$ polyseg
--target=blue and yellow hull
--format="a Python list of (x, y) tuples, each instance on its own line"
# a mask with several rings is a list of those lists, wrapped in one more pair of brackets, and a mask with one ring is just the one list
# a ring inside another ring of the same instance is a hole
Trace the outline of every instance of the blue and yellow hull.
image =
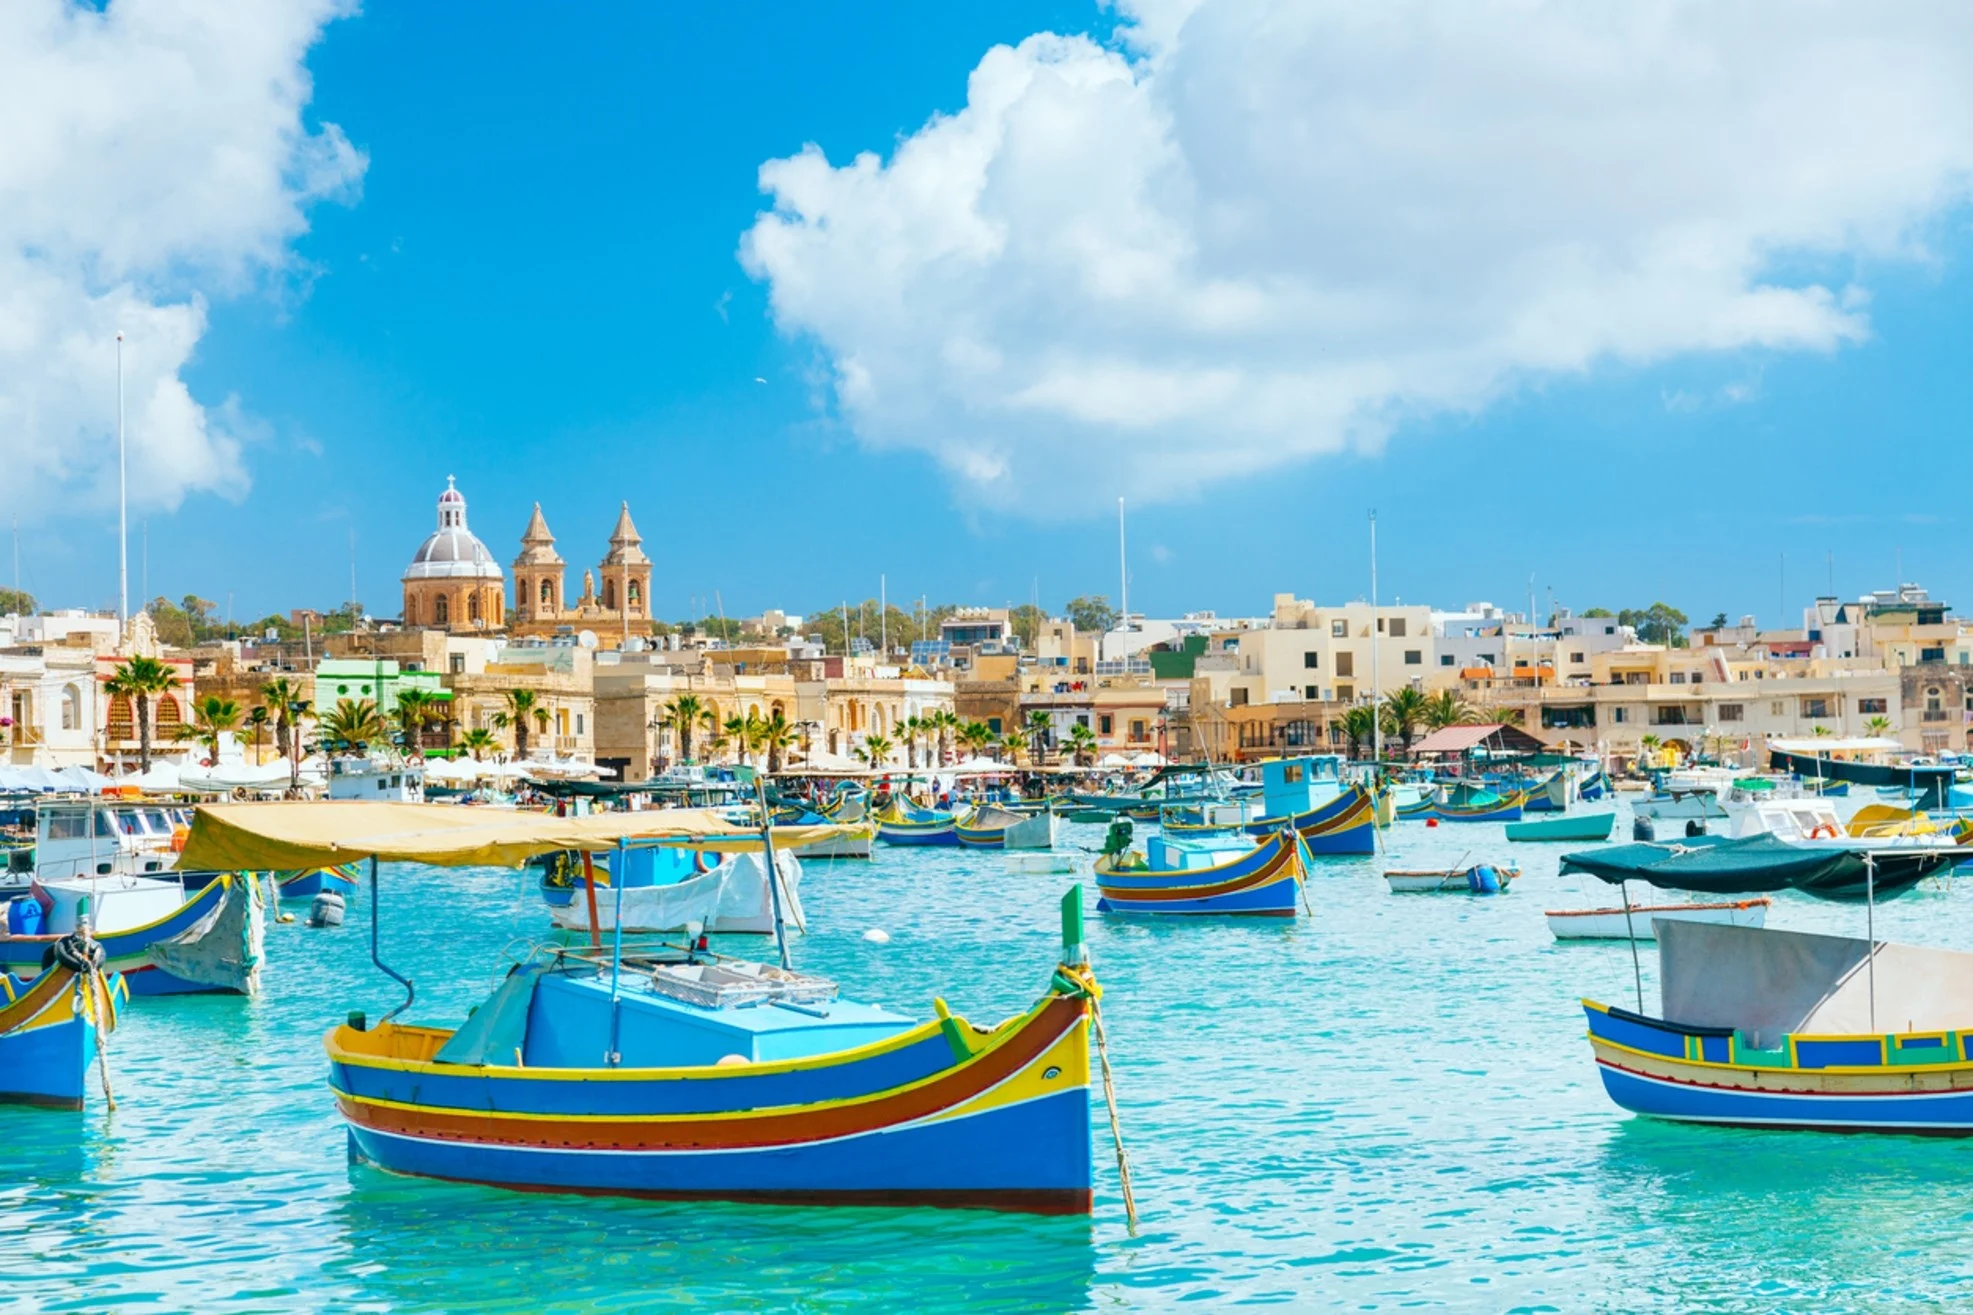
[(926, 821), (912, 821), (894, 820), (880, 817), (877, 824), (877, 838), (890, 845), (936, 846), (954, 846), (961, 843), (955, 818), (948, 816), (941, 819)]
[(1291, 827), (1299, 834), (1308, 853), (1319, 856), (1367, 856), (1376, 853), (1376, 805), (1370, 791), (1354, 785), (1345, 789), (1335, 798), (1310, 811), (1291, 817), (1262, 818), (1247, 824), (1244, 829), (1248, 835), (1263, 837)]
[(1190, 870), (1156, 870), (1119, 867), (1109, 860), (1099, 860), (1095, 873), (1099, 892), (1098, 911), (1145, 916), (1201, 916), (1230, 915), (1294, 917), (1301, 867), (1289, 833), (1283, 830), (1260, 842), (1253, 851), (1225, 864)]
[(281, 899), (312, 899), (320, 893), (333, 893), (347, 899), (354, 895), (358, 885), (357, 870), (353, 864), (340, 867), (316, 868), (296, 872), (275, 874)]
[[(171, 914), (146, 925), (98, 934), (96, 939), (106, 953), (105, 973), (121, 973), (130, 996), (146, 996), (219, 992), (227, 989), (190, 981), (158, 968), (149, 957), (151, 947), (185, 934), (217, 914), (236, 881), (251, 879), (245, 875), (228, 873), (213, 878)], [(57, 937), (0, 937), (0, 970), (22, 978), (40, 974), (44, 951)]]
[(90, 1067), (96, 1060), (100, 1037), (115, 1029), (119, 997), (128, 998), (121, 976), (108, 976), (99, 989), (87, 976), (56, 964), (28, 982), (0, 972), (0, 1104), (21, 1104), (68, 1110), (83, 1109)]
[(1733, 1029), (1685, 1027), (1585, 1000), (1591, 1046), (1605, 1090), (1619, 1106), (1640, 1114), (1672, 1120), (1735, 1126), (1973, 1136), (1973, 1033), (1948, 1032), (1843, 1036), (1788, 1035), (1775, 1050), (1751, 1050)]
[(945, 1016), (872, 1046), (806, 1059), (678, 1069), (560, 1069), (431, 1063), (451, 1032), (386, 1024), (368, 1032), (340, 1026), (327, 1039), (332, 1085), (356, 1155), (390, 1171), (514, 1188), (663, 1197), (827, 1203), (971, 1206), (1050, 1213), (1087, 1213), (1091, 1195), (1087, 998), (1057, 990), (1027, 1014), (985, 1034)]

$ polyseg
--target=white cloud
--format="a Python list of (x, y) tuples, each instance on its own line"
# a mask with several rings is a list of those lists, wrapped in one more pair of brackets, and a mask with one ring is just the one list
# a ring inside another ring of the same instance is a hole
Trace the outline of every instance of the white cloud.
[(337, 0), (239, 5), (225, 0), (115, 0), (104, 12), (66, 0), (9, 0), (0, 6), (0, 466), (0, 506), (45, 513), (115, 493), (115, 332), (126, 333), (124, 372), (132, 506), (170, 509), (193, 489), (238, 495), (248, 483), (240, 452), (257, 428), (230, 398), (210, 408), (194, 398), (181, 377), (205, 330), (209, 297), (237, 295), (289, 267), (289, 241), (306, 230), (305, 207), (317, 199), (353, 197), (366, 161), (333, 124), (311, 130), (301, 119), (312, 89), (303, 59), (326, 23), (349, 6)]
[(1202, 484), (1380, 440), (1409, 418), (1479, 409), (1525, 380), (1739, 348), (1828, 351), (1867, 335), (1867, 298), (1852, 271), (1866, 259), (1920, 259), (1927, 225), (1967, 198), (1973, 167), (1973, 8), (1715, 0), (1607, 5), (1498, 0), (1492, 3), (1137, 0), (1121, 50), (1050, 33), (988, 51), (970, 77), (965, 108), (930, 120), (884, 160), (867, 153), (836, 167), (816, 145), (759, 171), (773, 205), (743, 238), (742, 262), (768, 285), (777, 325), (818, 345), (841, 417), (866, 445), (929, 451), (974, 493), (1001, 505), (1055, 513), (1192, 493)]

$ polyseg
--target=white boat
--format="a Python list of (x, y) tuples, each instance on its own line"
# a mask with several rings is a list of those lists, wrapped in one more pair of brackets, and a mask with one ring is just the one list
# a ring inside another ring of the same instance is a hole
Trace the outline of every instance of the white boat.
[(1512, 881), (1519, 876), (1519, 869), (1499, 865), (1481, 864), (1453, 870), (1391, 870), (1384, 874), (1391, 891), (1395, 893), (1495, 893), (1486, 889), (1484, 879), (1476, 880), (1475, 874), (1490, 871), (1493, 875), (1498, 893), (1507, 891)]
[(1655, 940), (1654, 920), (1673, 920), (1757, 928), (1763, 927), (1772, 900), (1766, 896), (1730, 902), (1632, 905), (1627, 919), (1623, 907), (1573, 910), (1550, 910), (1545, 913), (1551, 931), (1557, 940), (1595, 940), (1624, 939)]
[(869, 859), (872, 855), (872, 846), (875, 829), (875, 824), (861, 824), (851, 833), (833, 837), (795, 848), (792, 852), (798, 859)]

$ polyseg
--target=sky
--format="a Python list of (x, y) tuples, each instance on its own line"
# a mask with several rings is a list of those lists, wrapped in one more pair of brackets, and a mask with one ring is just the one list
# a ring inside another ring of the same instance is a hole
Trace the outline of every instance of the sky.
[(1818, 3), (1354, 4), (1216, 0), (823, 7), (392, 3), (15, 0), (0, 17), (0, 399), (0, 516), (19, 517), (20, 581), (46, 605), (116, 605), (116, 332), (123, 329), (132, 596), (199, 594), (240, 618), (349, 598), (393, 616), (400, 574), (455, 475), (475, 529), (505, 563), (538, 500), (578, 583), (627, 499), (657, 566), (652, 601), (662, 616), (813, 609), (860, 597), (1047, 606), (1119, 588), (1118, 498), (1125, 498), (1132, 610), (1259, 615), (1278, 591), (1335, 603), (1369, 592), (1369, 512), (1377, 512), (1379, 596), (1437, 605), (1646, 606), (1794, 621), (1809, 598), (1912, 581), (1973, 608), (1965, 510), (1973, 381), (1973, 10), (1920, 3), (1888, 11)]

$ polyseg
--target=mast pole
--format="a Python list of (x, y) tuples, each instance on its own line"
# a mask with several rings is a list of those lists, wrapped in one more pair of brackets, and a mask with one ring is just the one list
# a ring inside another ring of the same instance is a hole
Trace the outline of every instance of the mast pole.
[(122, 628), (127, 625), (129, 616), (128, 590), (127, 531), (127, 475), (123, 365), (123, 352), (124, 334), (120, 329), (116, 334), (118, 478), (119, 500), (119, 570), (120, 582), (118, 619), (120, 628), (119, 645), (123, 643)]
[(1374, 508), (1369, 511), (1371, 609), (1372, 614), (1371, 655), (1372, 767), (1373, 775), (1381, 761), (1381, 730), (1379, 714), (1380, 692), (1380, 668), (1379, 664), (1381, 627), (1378, 615), (1377, 563), (1376, 558), (1376, 513)]
[(1129, 627), (1128, 612), (1128, 581), (1125, 527), (1125, 500), (1121, 495), (1118, 499), (1120, 581), (1120, 609), (1119, 626), (1123, 636), (1120, 642), (1120, 656), (1127, 658), (1127, 651)]

